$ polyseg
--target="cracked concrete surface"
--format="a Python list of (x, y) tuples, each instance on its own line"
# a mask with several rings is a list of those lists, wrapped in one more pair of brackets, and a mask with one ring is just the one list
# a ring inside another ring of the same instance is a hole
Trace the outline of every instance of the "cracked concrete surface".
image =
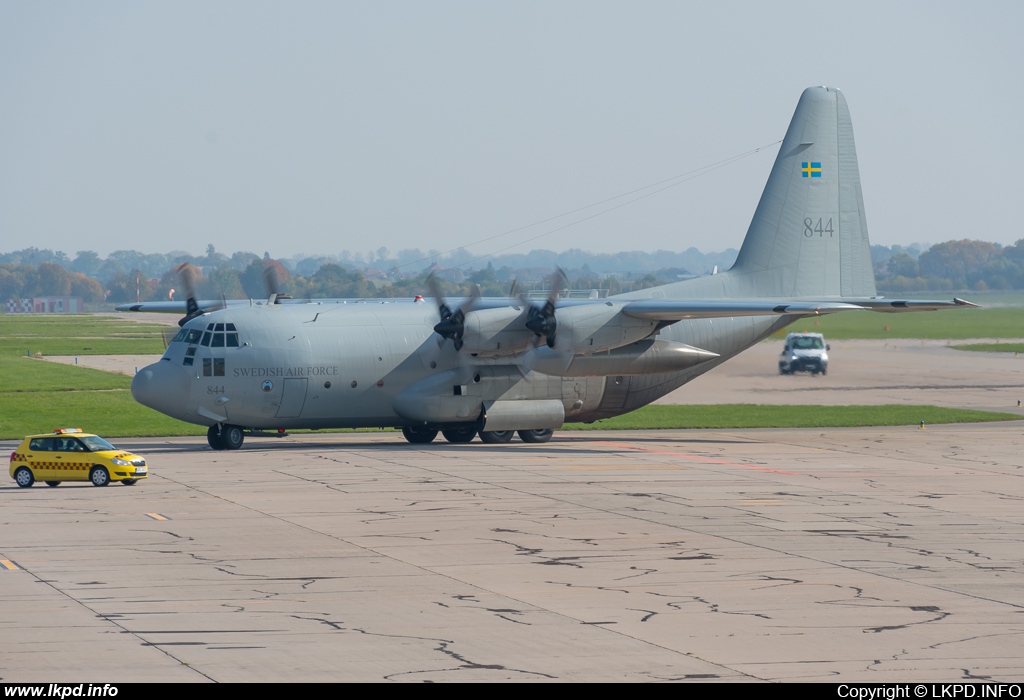
[(560, 433), (547, 445), (407, 445), (397, 434), (317, 435), (249, 440), (240, 452), (214, 453), (196, 438), (158, 438), (118, 441), (150, 458), (153, 476), (134, 488), (65, 484), (56, 489), (4, 487), (0, 555), (20, 568), (0, 571), (0, 678), (4, 681), (746, 681), (1018, 681), (1024, 668), (1024, 461), (1019, 423), (918, 428)]

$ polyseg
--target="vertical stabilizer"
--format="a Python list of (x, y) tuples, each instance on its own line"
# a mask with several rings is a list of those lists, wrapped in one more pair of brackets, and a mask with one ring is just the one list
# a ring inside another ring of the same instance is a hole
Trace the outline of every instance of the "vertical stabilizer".
[(852, 124), (844, 96), (835, 88), (813, 87), (803, 92), (740, 251), (729, 277), (736, 281), (735, 293), (755, 296), (806, 297), (873, 296), (876, 292)]

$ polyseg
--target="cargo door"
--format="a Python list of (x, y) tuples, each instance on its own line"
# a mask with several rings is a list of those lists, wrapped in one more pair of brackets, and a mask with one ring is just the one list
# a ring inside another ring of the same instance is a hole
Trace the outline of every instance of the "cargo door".
[(288, 378), (284, 379), (281, 402), (275, 417), (282, 418), (300, 417), (306, 398), (308, 379), (304, 378)]

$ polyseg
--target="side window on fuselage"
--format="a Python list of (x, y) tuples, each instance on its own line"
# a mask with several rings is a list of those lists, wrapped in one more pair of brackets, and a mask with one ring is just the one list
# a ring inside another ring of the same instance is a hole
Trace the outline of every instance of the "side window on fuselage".
[(203, 358), (203, 376), (208, 377), (212, 376), (217, 377), (221, 377), (225, 376), (225, 358)]

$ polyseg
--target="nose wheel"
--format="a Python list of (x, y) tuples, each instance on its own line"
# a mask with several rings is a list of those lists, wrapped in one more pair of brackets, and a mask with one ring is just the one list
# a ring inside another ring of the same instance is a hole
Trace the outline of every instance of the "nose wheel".
[(240, 448), (244, 441), (244, 432), (242, 428), (238, 426), (227, 424), (223, 425), (215, 424), (208, 429), (207, 437), (210, 447), (215, 450), (236, 450)]

